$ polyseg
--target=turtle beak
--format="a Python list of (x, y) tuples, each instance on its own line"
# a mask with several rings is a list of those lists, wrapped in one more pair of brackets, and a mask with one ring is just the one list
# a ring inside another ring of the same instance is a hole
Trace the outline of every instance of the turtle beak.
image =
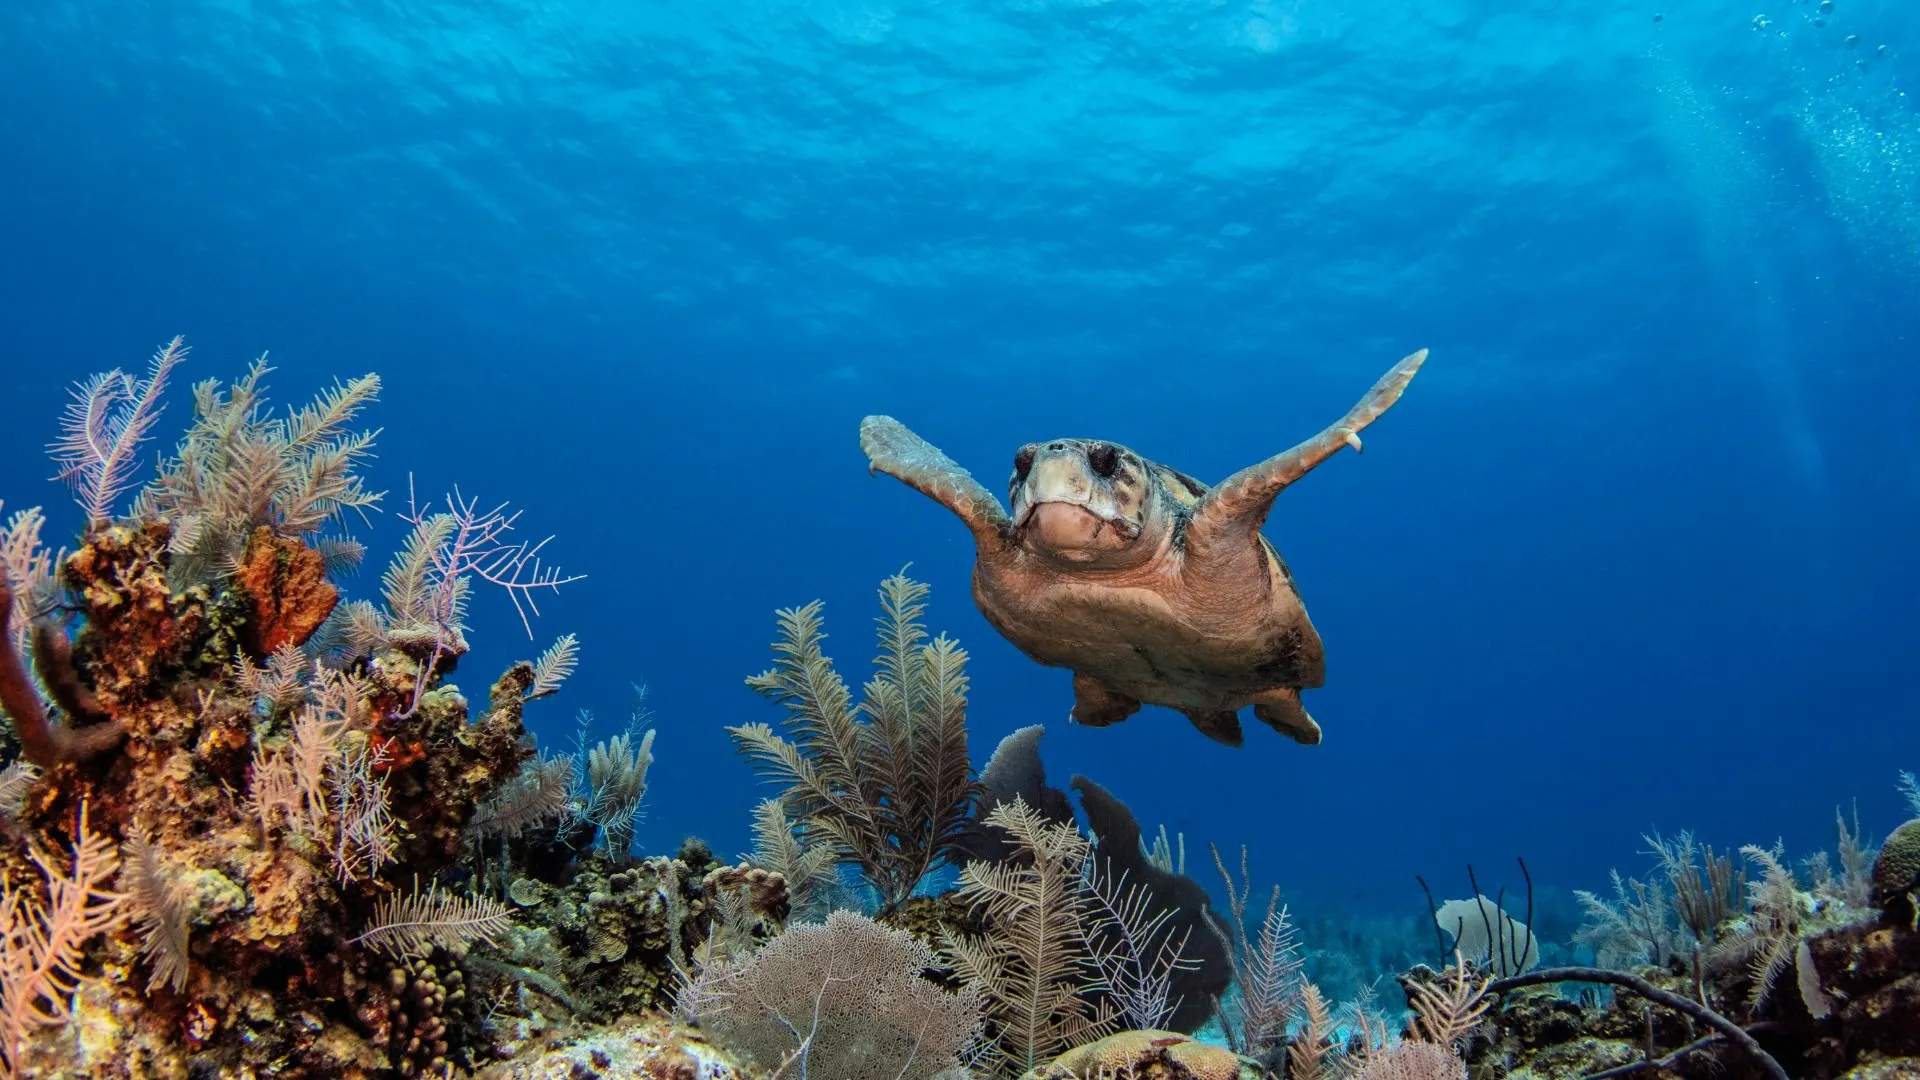
[(1015, 529), (1041, 550), (1068, 558), (1125, 548), (1141, 535), (1143, 524), (1137, 513), (1142, 503), (1135, 493), (1119, 488), (1111, 474), (1103, 475), (1089, 463), (1088, 455), (1079, 447), (1070, 443), (1057, 449), (1049, 446), (1035, 455), (1011, 492), (1011, 517)]
[(1056, 522), (1069, 521), (1076, 517), (1086, 519), (1091, 530), (1090, 538), (1098, 539), (1107, 529), (1123, 539), (1130, 540), (1138, 537), (1140, 529), (1137, 524), (1121, 518), (1112, 518), (1102, 515), (1096, 507), (1085, 502), (1066, 500), (1051, 500), (1032, 502), (1021, 500), (1014, 517), (1014, 528), (1023, 530), (1038, 519)]

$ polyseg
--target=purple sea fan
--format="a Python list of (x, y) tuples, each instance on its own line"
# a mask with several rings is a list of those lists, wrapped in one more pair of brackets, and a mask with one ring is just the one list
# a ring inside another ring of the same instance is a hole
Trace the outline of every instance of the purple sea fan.
[(131, 484), (137, 446), (147, 438), (162, 409), (159, 400), (169, 374), (189, 351), (178, 335), (154, 353), (148, 377), (142, 382), (117, 369), (92, 376), (76, 384), (62, 421), (62, 437), (48, 448), (61, 468), (58, 477), (72, 485), (79, 503), (88, 516), (89, 526), (112, 520), (111, 507)]

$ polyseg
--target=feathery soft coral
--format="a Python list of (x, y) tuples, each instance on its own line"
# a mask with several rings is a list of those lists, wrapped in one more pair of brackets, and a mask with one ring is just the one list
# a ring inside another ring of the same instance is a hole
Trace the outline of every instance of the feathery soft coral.
[(28, 1034), (36, 1028), (64, 1023), (70, 1015), (70, 996), (80, 980), (84, 946), (94, 937), (118, 927), (125, 915), (123, 895), (108, 888), (120, 863), (113, 842), (88, 828), (84, 803), (76, 823), (71, 871), (61, 870), (47, 854), (36, 851), (31, 856), (47, 878), (48, 900), (42, 904), (30, 886), (0, 883), (0, 1079), (19, 1075), (21, 1050)]
[(60, 467), (59, 478), (70, 482), (91, 526), (111, 520), (113, 505), (132, 483), (136, 448), (147, 438), (162, 409), (160, 397), (170, 372), (185, 358), (188, 350), (178, 335), (154, 354), (147, 379), (139, 381), (118, 369), (92, 376), (76, 385), (62, 421), (62, 437), (49, 447)]

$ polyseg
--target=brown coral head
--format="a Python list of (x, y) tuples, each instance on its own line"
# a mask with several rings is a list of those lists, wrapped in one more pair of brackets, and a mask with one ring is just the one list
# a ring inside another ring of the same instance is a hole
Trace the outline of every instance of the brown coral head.
[(1920, 818), (1915, 818), (1897, 827), (1883, 843), (1872, 868), (1872, 902), (1890, 915), (1920, 922), (1920, 913), (1916, 913), (1912, 895), (1920, 889)]
[(286, 645), (299, 646), (307, 641), (333, 611), (340, 594), (326, 578), (325, 560), (321, 553), (293, 539), (277, 536), (266, 526), (256, 528), (249, 539), (244, 558), (235, 575), (235, 583), (252, 599), (252, 649), (262, 657)]
[(1235, 1080), (1255, 1074), (1249, 1065), (1225, 1049), (1204, 1044), (1175, 1032), (1147, 1029), (1121, 1032), (1079, 1047), (1060, 1056), (1052, 1064), (1029, 1072), (1027, 1077), (1042, 1080), (1067, 1080), (1072, 1077), (1099, 1080), (1154, 1077), (1169, 1080)]
[(763, 919), (783, 924), (790, 912), (790, 899), (785, 878), (778, 872), (742, 863), (736, 866), (714, 869), (705, 875), (702, 882), (702, 891), (710, 896), (719, 891), (741, 891), (749, 910)]

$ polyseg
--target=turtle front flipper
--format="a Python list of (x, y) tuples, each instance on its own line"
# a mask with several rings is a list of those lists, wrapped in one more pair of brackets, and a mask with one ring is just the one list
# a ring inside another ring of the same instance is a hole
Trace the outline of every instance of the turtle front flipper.
[(1254, 710), (1256, 717), (1283, 734), (1304, 745), (1318, 745), (1322, 739), (1322, 730), (1305, 710), (1300, 699), (1298, 688), (1281, 688), (1265, 692), (1254, 699)]
[(1010, 519), (998, 499), (953, 460), (890, 416), (868, 416), (860, 423), (860, 445), (870, 461), (870, 472), (885, 472), (944, 505), (961, 518), (981, 545), (1002, 540), (1010, 525)]
[(1379, 417), (1396, 402), (1426, 358), (1428, 350), (1422, 349), (1399, 362), (1338, 422), (1283, 453), (1243, 469), (1203, 496), (1194, 508), (1187, 533), (1190, 546), (1259, 529), (1279, 492), (1345, 446), (1362, 449), (1358, 433)]

